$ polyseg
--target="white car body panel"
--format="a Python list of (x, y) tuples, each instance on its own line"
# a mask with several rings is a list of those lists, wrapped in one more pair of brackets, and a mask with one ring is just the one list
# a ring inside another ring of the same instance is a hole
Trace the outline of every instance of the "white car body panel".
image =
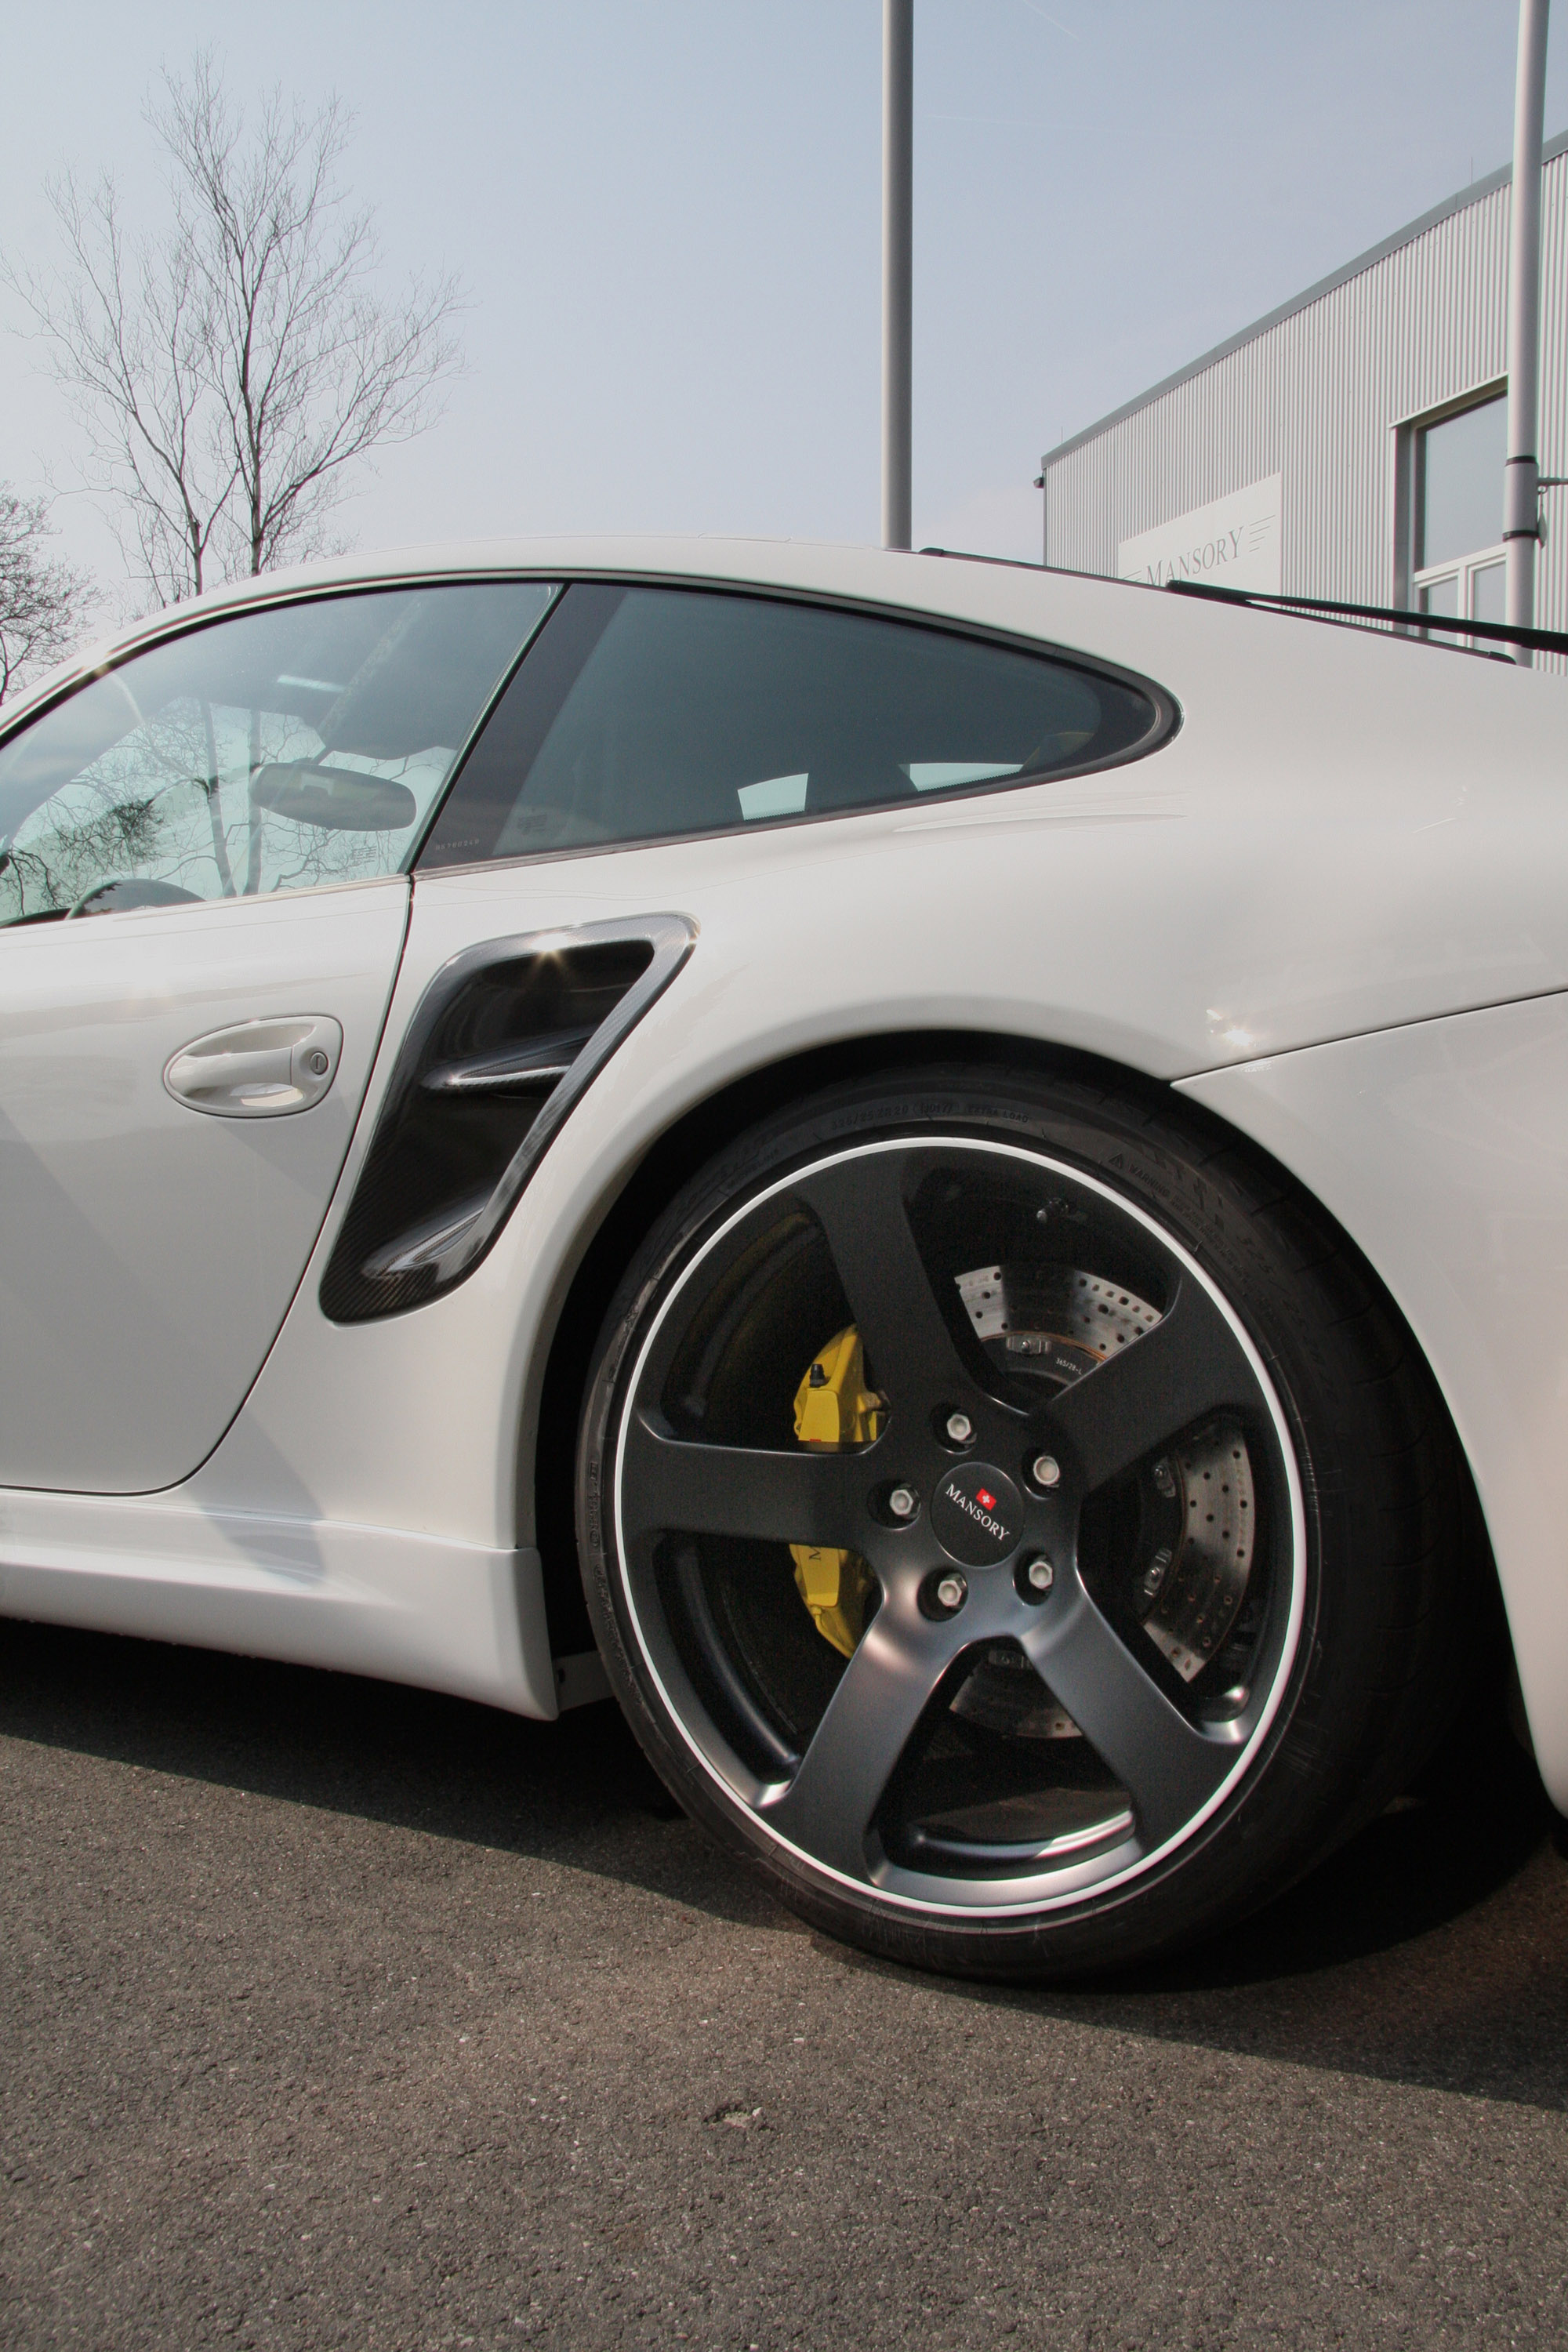
[[(2, 1607), (402, 1675), (548, 1715), (529, 1470), (546, 1352), (573, 1276), (605, 1212), (653, 1140), (731, 1080), (815, 1046), (915, 1032), (968, 1032), (1074, 1049), (1183, 1087), (1265, 1144), (1339, 1215), (1390, 1286), (1431, 1358), (1470, 1456), (1500, 1565), (1536, 1742), (1556, 1801), (1567, 1802), (1568, 1587), (1559, 1540), (1546, 1538), (1564, 1445), (1568, 1344), (1549, 1315), (1505, 1374), (1498, 1296), (1517, 1297), (1515, 1248), (1561, 1259), (1563, 1209), (1551, 1042), (1521, 1057), (1423, 1065), (1447, 1034), (1539, 1018), (1554, 1039), (1568, 984), (1568, 824), (1562, 682), (1550, 677), (1269, 614), (1018, 568), (782, 543), (573, 541), (395, 555), (206, 601), (208, 610), (349, 581), (503, 571), (742, 583), (956, 620), (1076, 650), (1154, 678), (1181, 707), (1181, 730), (1152, 755), (1091, 776), (704, 838), (442, 872), (419, 880), (382, 1046), (334, 1200), (281, 1330), (232, 1426), (196, 1474), (153, 1505), (103, 1503), (89, 1543), (76, 1497), (15, 1497)], [(330, 1324), (316, 1295), (410, 1015), (434, 974), (459, 949), (516, 933), (670, 911), (698, 926), (693, 955), (575, 1106), (488, 1257), (446, 1297), (377, 1322)], [(289, 1561), (317, 1555), (360, 1587), (384, 1538), (404, 1580), (375, 1608), (295, 1601)], [(1426, 1083), (1534, 1139), (1513, 1158), (1442, 1110), (1410, 1110)], [(1459, 1276), (1463, 1200), (1503, 1254)], [(240, 1520), (266, 1528), (262, 1566), (227, 1567)], [(108, 1598), (121, 1551), (148, 1598)], [(164, 1549), (188, 1565), (164, 1579), (146, 1564)]]
[[(0, 1157), (5, 1203), (0, 1232), (0, 1481), (12, 1486), (111, 1493), (161, 1488), (189, 1474), (212, 1449), (245, 1397), (278, 1330), (334, 1189), (377, 1045), (405, 929), (408, 884), (387, 882), (0, 930)], [(208, 1115), (175, 1100), (163, 1081), (170, 1057), (198, 1037), (235, 1024), (305, 1013), (335, 1017), (345, 1041), (331, 1091), (307, 1115), (240, 1118)]]
[(231, 1513), (203, 1507), (187, 1492), (154, 1500), (11, 1494), (0, 1495), (0, 1612), (164, 1641), (218, 1647), (408, 1682), (548, 1719), (558, 1708), (536, 1551), (467, 1545), (396, 1529), (306, 1517)]
[(1471, 1465), (1497, 1559), (1522, 1692), (1541, 1774), (1557, 1807), (1568, 1811), (1568, 1228), (1563, 1200), (1568, 1162), (1568, 996), (1560, 995), (1338, 1043), (1187, 1081), (1181, 1089), (1255, 1139), (1294, 1171), (1336, 1216), (1378, 1269), (1437, 1377)]

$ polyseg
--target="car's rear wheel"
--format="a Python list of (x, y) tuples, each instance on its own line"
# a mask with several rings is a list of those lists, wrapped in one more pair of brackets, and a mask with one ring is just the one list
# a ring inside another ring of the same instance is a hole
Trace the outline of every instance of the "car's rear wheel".
[(612, 1682), (654, 1764), (689, 1811), (757, 1861), (796, 1910), (877, 1951), (928, 1965), (1019, 1976), (1121, 1961), (1210, 1927), (1282, 1885), (1396, 1789), (1439, 1724), (1462, 1627), (1466, 1491), (1439, 1405), (1394, 1315), (1328, 1222), (1179, 1101), (1013, 1072), (937, 1070), (857, 1081), (756, 1128), (695, 1178), (642, 1246), (606, 1318), (583, 1423), (577, 1509), (589, 1603)]

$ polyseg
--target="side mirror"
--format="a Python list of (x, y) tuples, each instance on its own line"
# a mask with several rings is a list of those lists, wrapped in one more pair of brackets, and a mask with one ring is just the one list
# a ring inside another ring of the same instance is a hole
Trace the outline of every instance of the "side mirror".
[(253, 803), (288, 820), (326, 830), (373, 832), (398, 830), (413, 825), (419, 809), (414, 793), (402, 783), (353, 770), (302, 762), (268, 762), (257, 772), (250, 787)]

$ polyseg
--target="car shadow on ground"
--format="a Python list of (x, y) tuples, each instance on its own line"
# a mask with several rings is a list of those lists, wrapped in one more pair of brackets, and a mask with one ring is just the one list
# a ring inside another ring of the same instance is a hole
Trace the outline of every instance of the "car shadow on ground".
[[(953, 1999), (1095, 2023), (1110, 2030), (1555, 2108), (1568, 2107), (1568, 1835), (1496, 1706), (1477, 1708), (1408, 1796), (1267, 1911), (1196, 1949), (1111, 1979), (1037, 1989), (953, 1983)], [(544, 1726), (422, 1692), (312, 1670), (13, 1622), (0, 1628), (0, 1736), (488, 1846), (633, 1884), (730, 1924), (793, 1926), (755, 1876), (675, 1813), (614, 1707), (603, 1703)], [(837, 1962), (908, 1983), (906, 1971), (823, 1944)]]
[(1095, 1982), (1030, 1990), (973, 1987), (972, 1997), (1158, 2038), (1552, 2109), (1568, 2108), (1568, 1826), (1547, 1801), (1533, 1765), (1510, 1736), (1500, 1698), (1458, 1729), (1411, 1793), (1268, 1907), (1199, 1948)]

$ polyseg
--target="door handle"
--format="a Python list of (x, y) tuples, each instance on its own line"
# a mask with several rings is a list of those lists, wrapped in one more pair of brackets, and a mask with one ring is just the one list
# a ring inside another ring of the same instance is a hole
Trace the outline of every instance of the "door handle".
[(163, 1070), (163, 1085), (172, 1097), (186, 1108), (222, 1117), (252, 1118), (287, 1115), (310, 1108), (325, 1097), (334, 1080), (341, 1057), (343, 1033), (338, 1022), (328, 1016), (300, 1015), (254, 1020), (199, 1037), (173, 1055)]

